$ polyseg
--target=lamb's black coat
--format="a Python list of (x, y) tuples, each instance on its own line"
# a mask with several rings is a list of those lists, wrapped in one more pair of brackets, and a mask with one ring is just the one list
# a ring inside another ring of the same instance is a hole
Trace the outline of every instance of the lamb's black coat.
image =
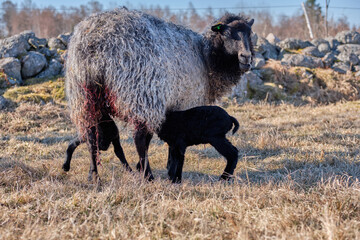
[(174, 182), (181, 182), (182, 169), (184, 160), (184, 155), (187, 147), (193, 145), (209, 143), (222, 155), (227, 159), (227, 164), (223, 174), (221, 175), (221, 179), (229, 179), (233, 173), (237, 163), (238, 155), (238, 151), (228, 140), (225, 135), (229, 131), (235, 126), (233, 130), (233, 135), (239, 127), (238, 121), (233, 117), (227, 114), (225, 110), (216, 106), (202, 106), (183, 111), (174, 111), (166, 113), (166, 119), (158, 132), (159, 138), (168, 143), (169, 147), (168, 172), (171, 180)]
[[(97, 159), (99, 150), (106, 151), (112, 142), (114, 147), (114, 151), (116, 155), (127, 169), (131, 172), (131, 169), (126, 159), (122, 148), (120, 144), (119, 132), (117, 127), (115, 123), (112, 118), (108, 115), (104, 114), (101, 119), (98, 125), (91, 127), (88, 131), (88, 143), (91, 154), (91, 161), (89, 175), (89, 180), (91, 180), (93, 174), (97, 175)], [(69, 171), (72, 155), (75, 150), (80, 144), (85, 142), (85, 140), (80, 140), (84, 138), (77, 137), (71, 141), (67, 149), (66, 154), (66, 159), (62, 167), (64, 171)]]

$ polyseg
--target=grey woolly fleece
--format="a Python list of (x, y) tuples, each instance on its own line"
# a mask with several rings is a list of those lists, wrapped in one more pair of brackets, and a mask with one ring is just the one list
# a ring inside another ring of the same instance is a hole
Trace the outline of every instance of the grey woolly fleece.
[[(171, 110), (184, 110), (196, 106), (208, 104), (215, 99), (211, 95), (209, 80), (209, 69), (207, 61), (210, 44), (207, 38), (202, 35), (172, 23), (166, 22), (155, 17), (138, 11), (131, 11), (123, 8), (116, 10), (93, 15), (80, 22), (76, 27), (70, 41), (66, 66), (66, 92), (72, 120), (77, 126), (80, 134), (84, 134), (84, 130), (96, 124), (104, 110), (99, 109), (108, 107), (110, 114), (117, 118), (134, 124), (144, 122), (150, 131), (156, 131), (164, 120), (166, 111)], [(90, 91), (92, 93), (98, 94), (99, 101), (89, 98), (89, 91), (93, 88), (103, 89), (103, 91)], [(222, 91), (229, 90), (231, 86), (219, 89)], [(102, 101), (102, 105), (95, 104)]]

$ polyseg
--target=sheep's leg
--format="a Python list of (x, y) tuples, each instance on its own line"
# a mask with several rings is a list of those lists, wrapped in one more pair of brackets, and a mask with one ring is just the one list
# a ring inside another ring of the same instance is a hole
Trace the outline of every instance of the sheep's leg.
[(167, 167), (166, 167), (169, 172), (171, 166), (172, 165), (174, 160), (172, 156), (170, 148), (172, 147), (169, 146), (168, 152), (168, 156)]
[(88, 137), (89, 149), (91, 155), (90, 168), (88, 176), (88, 181), (92, 181), (94, 175), (96, 181), (98, 179), (97, 162), (99, 154), (98, 142), (97, 135), (97, 129), (96, 127), (92, 127)]
[(148, 159), (148, 149), (152, 136), (152, 134), (148, 132), (148, 131), (145, 125), (140, 125), (135, 132), (134, 140), (139, 157), (139, 161), (136, 167), (140, 172), (144, 172), (144, 176), (150, 181), (154, 179), (153, 175), (152, 174)]
[(169, 156), (171, 159), (170, 166), (168, 172), (168, 174), (172, 183), (181, 183), (182, 176), (182, 172), (184, 161), (185, 148), (171, 147), (169, 149)]
[(233, 174), (237, 164), (238, 158), (238, 152), (237, 148), (232, 145), (226, 138), (217, 139), (213, 139), (210, 143), (217, 151), (227, 159), (227, 164), (223, 173), (219, 179), (230, 180)]
[(65, 171), (69, 171), (70, 169), (70, 164), (72, 157), (72, 155), (75, 150), (83, 141), (81, 141), (77, 136), (75, 139), (70, 142), (66, 151), (66, 159), (62, 167), (63, 170)]
[(114, 151), (116, 155), (120, 160), (127, 170), (131, 172), (132, 170), (127, 161), (126, 160), (122, 147), (121, 147), (119, 138), (115, 138), (112, 142), (114, 147)]

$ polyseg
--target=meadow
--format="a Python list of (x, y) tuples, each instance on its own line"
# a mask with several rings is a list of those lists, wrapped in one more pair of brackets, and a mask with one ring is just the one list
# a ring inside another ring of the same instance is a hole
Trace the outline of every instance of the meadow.
[[(68, 143), (76, 134), (76, 130), (70, 120), (65, 101), (26, 101), (22, 100), (0, 113), (0, 239), (360, 239), (360, 101), (340, 101), (336, 103), (295, 105), (288, 102), (269, 103), (262, 101), (252, 101), (238, 102), (229, 98), (218, 103), (239, 121), (240, 127), (235, 135), (228, 134), (229, 139), (239, 150), (239, 159), (233, 182), (217, 181), (225, 166), (225, 160), (208, 144), (188, 148), (184, 165), (183, 182), (179, 184), (171, 184), (166, 173), (167, 146), (155, 136), (151, 142), (148, 156), (155, 178), (154, 182), (148, 182), (136, 171), (129, 173), (124, 169), (111, 148), (106, 152), (102, 152), (99, 170), (101, 185), (87, 181), (90, 158), (86, 145), (82, 145), (75, 151), (70, 171), (66, 173), (61, 169)], [(134, 170), (138, 159), (133, 140), (131, 126), (118, 122), (122, 146), (128, 161)]]

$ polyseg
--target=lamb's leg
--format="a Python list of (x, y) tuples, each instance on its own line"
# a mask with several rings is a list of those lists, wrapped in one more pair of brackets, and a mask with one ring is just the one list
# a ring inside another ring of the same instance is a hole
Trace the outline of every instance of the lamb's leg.
[(131, 172), (132, 170), (127, 161), (126, 160), (122, 147), (121, 147), (119, 138), (117, 136), (112, 142), (114, 147), (114, 151), (116, 155), (120, 160), (127, 170)]
[(72, 157), (72, 155), (75, 150), (83, 141), (81, 141), (77, 136), (75, 139), (70, 142), (66, 151), (66, 159), (62, 167), (63, 170), (65, 171), (69, 171), (70, 169), (70, 164)]
[(237, 164), (238, 158), (238, 151), (236, 147), (234, 147), (225, 137), (223, 138), (216, 138), (210, 141), (210, 144), (222, 155), (227, 159), (227, 164), (223, 173), (219, 179), (230, 180), (233, 174)]
[(136, 147), (139, 157), (139, 161), (136, 167), (140, 172), (144, 172), (144, 177), (146, 178), (150, 181), (154, 179), (154, 178), (152, 174), (148, 159), (148, 149), (150, 141), (152, 137), (152, 134), (148, 132), (148, 131), (145, 125), (141, 125), (136, 129), (134, 139)]
[(169, 156), (172, 159), (170, 165), (168, 172), (170, 179), (172, 182), (173, 183), (181, 183), (182, 176), (182, 172), (184, 161), (185, 148), (174, 147), (170, 147), (169, 150)]

